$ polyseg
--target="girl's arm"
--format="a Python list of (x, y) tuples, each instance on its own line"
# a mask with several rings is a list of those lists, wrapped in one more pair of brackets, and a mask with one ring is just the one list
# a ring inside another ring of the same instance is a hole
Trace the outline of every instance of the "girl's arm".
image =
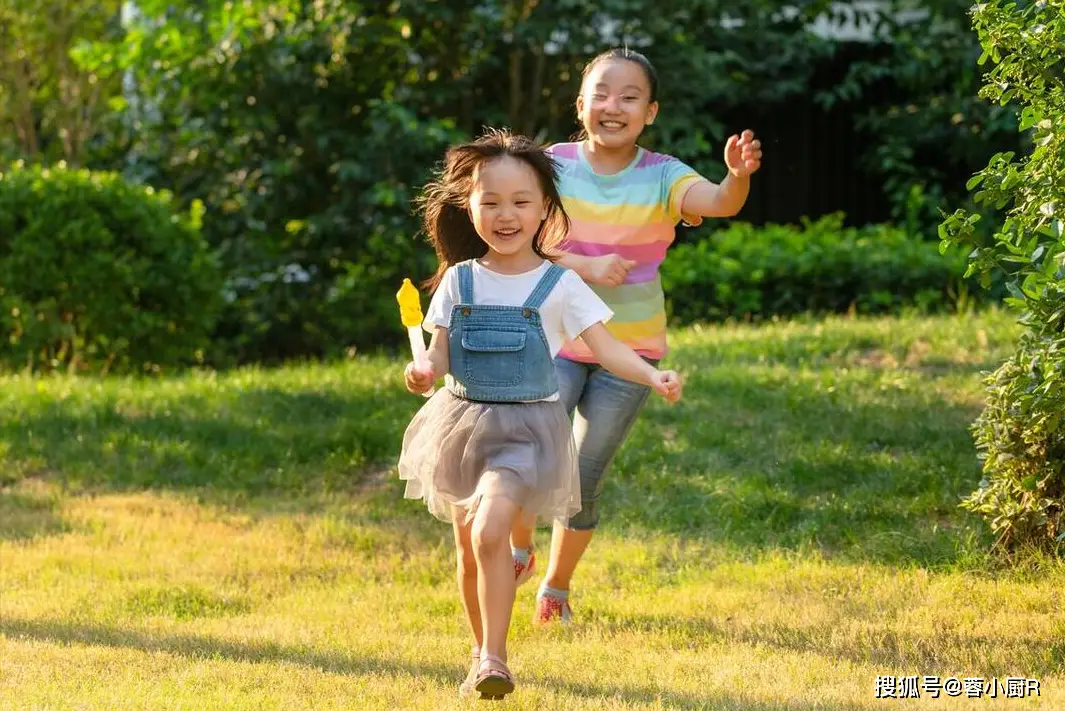
[(594, 258), (581, 255), (577, 255), (566, 251), (561, 251), (555, 262), (563, 267), (571, 270), (578, 274), (583, 280), (589, 281), (588, 268)]
[(449, 372), (448, 328), (437, 327), (433, 333), (427, 354), (431, 369), (428, 373), (416, 370), (413, 362), (408, 363), (404, 372), (405, 383), (408, 391), (418, 394), (425, 393), (433, 387), (437, 378)]
[(581, 337), (602, 366), (614, 374), (629, 381), (649, 386), (670, 402), (675, 402), (681, 398), (682, 386), (678, 374), (674, 371), (661, 371), (645, 361), (630, 348), (611, 335), (601, 321), (582, 332)]
[(746, 201), (750, 188), (750, 175), (759, 169), (762, 155), (760, 141), (756, 140), (752, 131), (746, 130), (739, 136), (733, 135), (727, 141), (724, 153), (725, 162), (729, 172), (720, 185), (707, 180), (701, 180), (689, 189), (682, 200), (681, 213), (685, 215), (704, 217), (732, 217), (739, 213)]
[(681, 212), (685, 215), (722, 218), (736, 216), (745, 203), (750, 191), (750, 175), (739, 177), (729, 172), (720, 185), (704, 179), (694, 184), (683, 197)]
[(563, 251), (556, 261), (559, 265), (572, 270), (587, 283), (608, 286), (617, 286), (623, 283), (629, 271), (637, 262), (625, 259), (619, 255), (614, 254), (595, 257), (579, 255)]
[(444, 327), (437, 327), (433, 333), (427, 353), (431, 366), (432, 364), (434, 376), (440, 377), (449, 372), (449, 351), (448, 328)]

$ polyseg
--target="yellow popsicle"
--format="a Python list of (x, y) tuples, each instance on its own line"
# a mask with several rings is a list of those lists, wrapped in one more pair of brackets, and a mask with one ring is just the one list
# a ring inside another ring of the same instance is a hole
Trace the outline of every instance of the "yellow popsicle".
[(400, 315), (403, 325), (408, 328), (420, 326), (423, 319), (420, 303), (420, 298), (418, 290), (414, 286), (409, 278), (405, 278), (396, 296), (400, 309)]
[[(420, 303), (420, 294), (409, 278), (405, 278), (396, 296), (400, 309), (400, 315), (402, 323), (407, 329), (413, 360), (417, 368), (424, 371), (430, 368), (421, 327), (423, 316)], [(435, 390), (431, 389), (422, 395), (427, 397), (431, 396)]]

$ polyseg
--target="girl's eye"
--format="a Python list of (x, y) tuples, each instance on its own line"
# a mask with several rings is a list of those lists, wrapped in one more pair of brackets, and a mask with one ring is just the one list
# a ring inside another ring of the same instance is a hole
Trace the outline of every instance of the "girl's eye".
[(480, 204), (484, 207), (494, 207), (496, 203), (492, 202), (483, 202)]
[(516, 204), (520, 206), (528, 205), (529, 203), (529, 201), (517, 201)]
[(606, 99), (606, 96), (603, 94), (594, 94), (592, 98), (597, 101), (602, 101)]
[(638, 97), (632, 96), (627, 96), (622, 98), (626, 101), (634, 101), (638, 100)]

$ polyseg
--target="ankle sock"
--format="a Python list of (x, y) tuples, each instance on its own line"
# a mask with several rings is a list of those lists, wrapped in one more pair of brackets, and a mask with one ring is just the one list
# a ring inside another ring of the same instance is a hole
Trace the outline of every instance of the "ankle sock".
[(531, 552), (531, 548), (512, 548), (513, 557), (515, 561), (524, 565), (527, 565), (529, 561)]
[(561, 600), (568, 600), (568, 590), (559, 590), (543, 584), (540, 588), (539, 593), (541, 597), (549, 597)]

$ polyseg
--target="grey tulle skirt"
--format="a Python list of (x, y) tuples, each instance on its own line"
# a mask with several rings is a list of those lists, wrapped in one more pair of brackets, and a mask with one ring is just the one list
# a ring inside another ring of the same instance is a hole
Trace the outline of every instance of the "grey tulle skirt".
[(509, 403), (479, 403), (459, 398), (445, 388), (435, 393), (416, 415), (405, 432), (398, 476), (406, 482), (405, 498), (424, 500), (430, 512), (442, 520), (452, 522), (454, 508), (465, 510), (470, 521), (482, 499), (492, 496), (506, 496), (523, 508), (526, 515), (546, 519), (567, 520), (581, 509), (579, 476), (570, 420), (561, 402)]

